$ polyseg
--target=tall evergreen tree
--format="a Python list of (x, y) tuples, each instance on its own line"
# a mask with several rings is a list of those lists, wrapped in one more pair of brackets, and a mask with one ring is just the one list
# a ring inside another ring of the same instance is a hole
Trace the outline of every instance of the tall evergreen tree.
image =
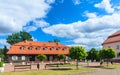
[(19, 42), (23, 41), (28, 40), (32, 41), (33, 40), (31, 35), (27, 32), (24, 32), (20, 31), (20, 32), (12, 34), (13, 35), (8, 35), (7, 40), (7, 44), (8, 42), (11, 46), (12, 45)]

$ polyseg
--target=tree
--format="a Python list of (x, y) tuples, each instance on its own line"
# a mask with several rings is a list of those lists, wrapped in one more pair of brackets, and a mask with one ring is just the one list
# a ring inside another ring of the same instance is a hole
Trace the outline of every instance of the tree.
[(71, 47), (69, 51), (69, 57), (72, 59), (76, 59), (76, 67), (78, 70), (78, 61), (81, 59), (86, 59), (87, 55), (85, 48), (81, 46), (73, 46), (75, 47)]
[(114, 49), (110, 48), (103, 48), (102, 51), (101, 49), (99, 54), (101, 59), (103, 59), (107, 61), (107, 67), (108, 65), (109, 60), (116, 57), (116, 51)]
[(91, 50), (87, 52), (88, 54), (87, 59), (92, 61), (93, 62), (95, 60), (99, 61), (100, 60), (99, 55), (99, 51), (94, 48), (91, 49)]
[(56, 43), (59, 43), (60, 41), (60, 40), (56, 38), (57, 39), (54, 39), (55, 44)]
[(20, 31), (20, 32), (12, 34), (13, 35), (8, 35), (7, 40), (7, 44), (8, 42), (11, 46), (12, 45), (19, 42), (24, 41), (26, 40), (31, 41), (33, 40), (31, 35), (27, 32), (24, 32)]
[(65, 55), (63, 54), (59, 54), (58, 57), (59, 61), (60, 59), (64, 59), (65, 57)]
[(7, 52), (8, 50), (6, 46), (4, 46), (3, 50), (4, 60), (5, 60), (9, 59), (7, 57)]
[(43, 54), (41, 54), (37, 56), (37, 60), (38, 58), (41, 62), (42, 61), (47, 59), (47, 56)]

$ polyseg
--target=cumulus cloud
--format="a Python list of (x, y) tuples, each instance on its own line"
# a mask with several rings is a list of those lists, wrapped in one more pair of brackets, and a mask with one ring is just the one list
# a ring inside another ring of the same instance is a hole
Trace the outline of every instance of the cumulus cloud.
[(118, 12), (115, 13), (110, 15), (98, 16), (96, 14), (92, 13), (87, 13), (88, 18), (89, 16), (88, 20), (81, 22), (83, 21), (80, 21), (68, 24), (58, 24), (50, 26), (51, 27), (43, 28), (43, 30), (44, 32), (50, 34), (54, 36), (57, 36), (67, 38), (72, 38), (74, 43), (74, 44), (85, 45), (85, 46), (90, 48), (91, 47), (101, 47), (102, 42), (108, 37), (106, 36), (108, 36), (114, 32), (120, 29), (120, 21), (119, 16), (120, 18), (120, 13), (116, 13)]
[(73, 2), (75, 5), (79, 5), (81, 3), (80, 0), (73, 0)]
[(26, 23), (30, 21), (35, 19), (36, 18), (44, 18), (49, 10), (51, 8), (50, 3), (52, 3), (55, 1), (53, 0), (19, 0), (21, 1), (15, 0), (10, 1), (8, 0), (0, 0), (0, 33), (9, 33), (21, 31), (24, 26), (26, 26)]
[(112, 5), (110, 3), (111, 0), (102, 0), (101, 3), (96, 4), (94, 5), (95, 7), (105, 9), (106, 12), (109, 13), (113, 13), (114, 12), (114, 8), (112, 8)]
[(6, 42), (6, 39), (0, 39), (0, 47), (3, 47), (5, 45), (9, 48), (10, 45)]
[(24, 30), (28, 32), (38, 30), (36, 29), (41, 28), (49, 26), (49, 23), (45, 22), (47, 21), (41, 20), (33, 20), (34, 25), (33, 23), (31, 26), (31, 24), (27, 26), (24, 26), (23, 29)]

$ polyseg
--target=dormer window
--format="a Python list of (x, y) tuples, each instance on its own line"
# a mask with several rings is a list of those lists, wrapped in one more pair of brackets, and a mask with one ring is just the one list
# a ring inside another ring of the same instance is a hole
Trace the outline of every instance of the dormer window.
[(60, 50), (60, 47), (59, 47), (57, 48), (56, 49), (56, 50)]
[(36, 49), (36, 50), (40, 50), (40, 46), (39, 45)]
[(54, 50), (53, 46), (52, 48), (51, 46), (50, 50)]
[(47, 50), (47, 47), (44, 47), (43, 50)]
[(25, 48), (26, 47), (22, 46), (21, 45), (20, 50), (24, 50)]
[(27, 49), (32, 50), (34, 48), (31, 46)]
[(63, 48), (64, 52), (66, 49), (67, 48)]

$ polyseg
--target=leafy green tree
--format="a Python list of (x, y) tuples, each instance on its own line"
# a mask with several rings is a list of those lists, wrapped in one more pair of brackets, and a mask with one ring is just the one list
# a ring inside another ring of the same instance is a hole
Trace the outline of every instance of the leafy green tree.
[(78, 61), (81, 59), (86, 59), (87, 55), (85, 48), (81, 46), (73, 46), (75, 47), (71, 47), (69, 51), (69, 57), (72, 59), (76, 59), (76, 67), (78, 70)]
[(63, 54), (59, 54), (58, 57), (59, 61), (60, 59), (64, 59), (65, 57), (65, 55)]
[(7, 54), (8, 50), (6, 46), (4, 46), (3, 50), (4, 60), (6, 61), (8, 59)]
[(41, 54), (37, 56), (37, 60), (38, 58), (41, 62), (42, 61), (47, 59), (47, 56), (43, 54)]
[(100, 60), (99, 55), (99, 51), (94, 48), (91, 49), (91, 50), (87, 52), (88, 54), (87, 59), (92, 61), (93, 62), (95, 60), (99, 61)]
[(54, 42), (59, 43), (60, 41), (60, 40), (56, 38), (55, 40), (54, 38)]
[(99, 54), (101, 59), (103, 59), (107, 60), (107, 67), (108, 65), (109, 60), (116, 57), (116, 51), (114, 49), (110, 48), (103, 48), (102, 51), (101, 49)]
[(20, 32), (12, 34), (13, 35), (8, 35), (7, 40), (7, 44), (8, 42), (11, 46), (12, 45), (19, 42), (24, 41), (26, 40), (31, 41), (33, 40), (31, 35), (27, 32), (24, 32), (20, 31)]

